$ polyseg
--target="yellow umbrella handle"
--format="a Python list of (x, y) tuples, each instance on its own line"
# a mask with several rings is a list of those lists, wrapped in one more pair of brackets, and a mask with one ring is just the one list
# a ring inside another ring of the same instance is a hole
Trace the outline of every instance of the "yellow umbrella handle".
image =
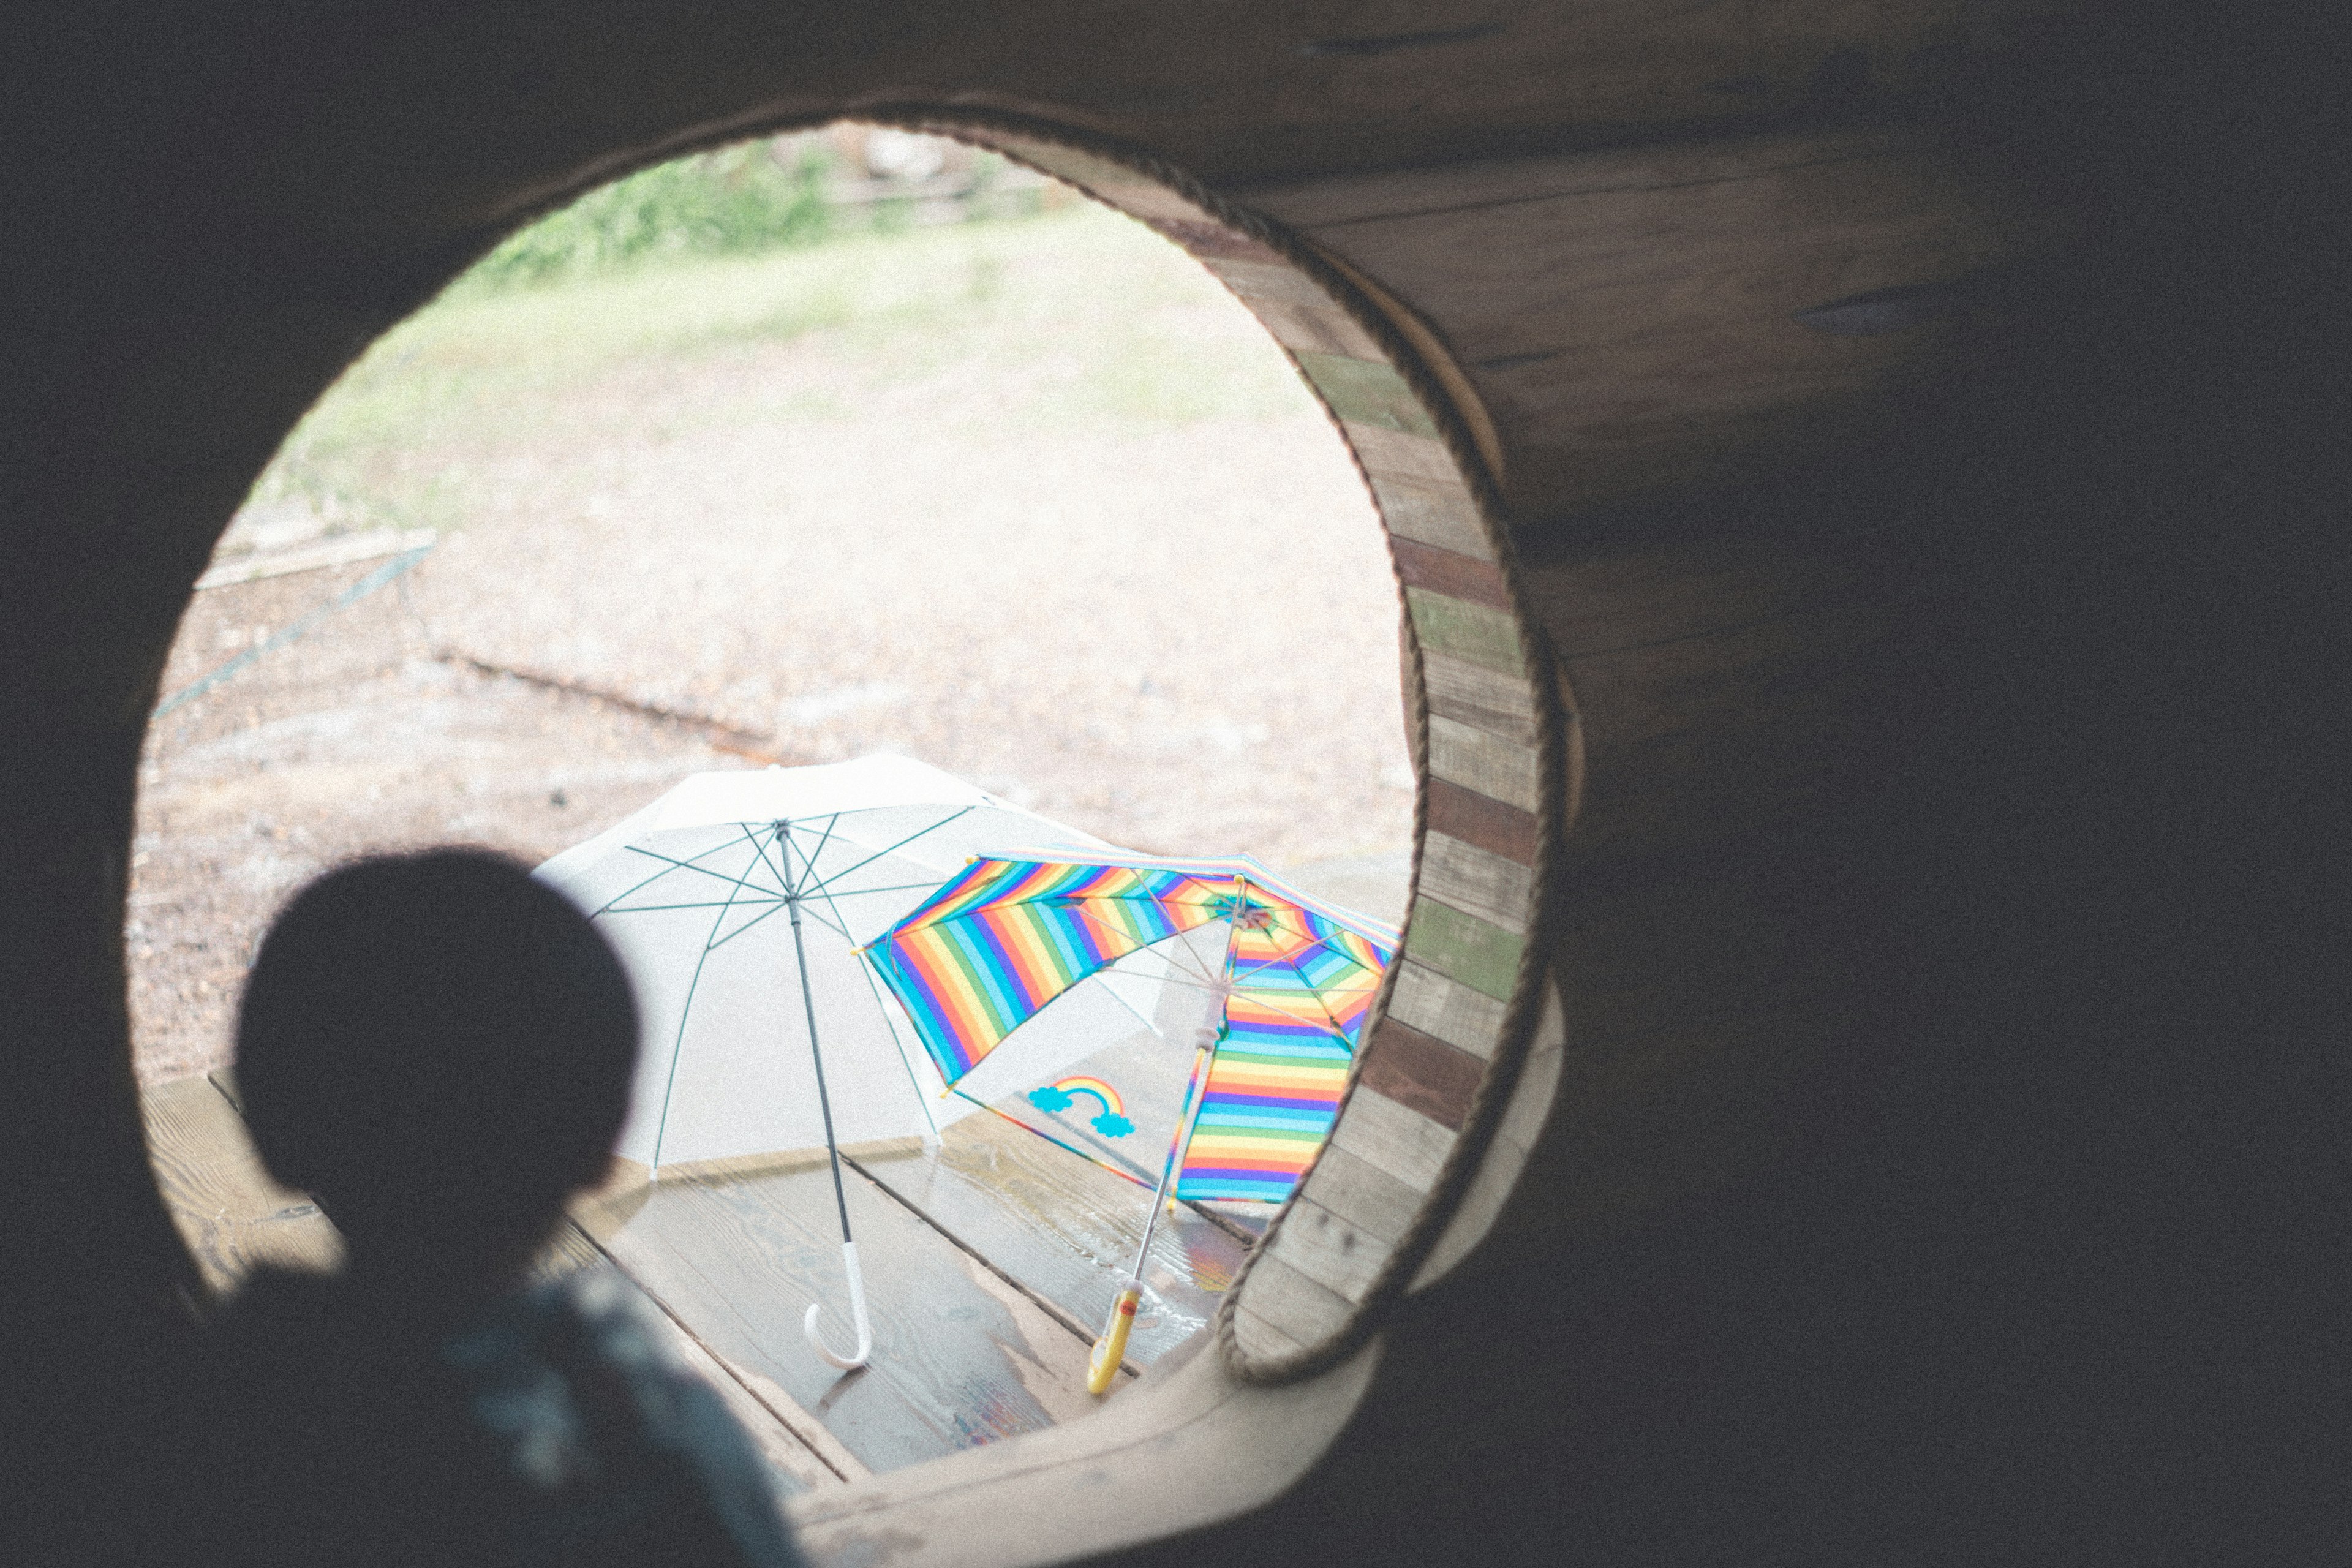
[(1108, 1391), (1123, 1362), (1125, 1349), (1139, 1305), (1141, 1290), (1140, 1279), (1130, 1278), (1116, 1299), (1101, 1338), (1096, 1343), (1088, 1364), (1087, 1384), (1089, 1394), (1101, 1395)]

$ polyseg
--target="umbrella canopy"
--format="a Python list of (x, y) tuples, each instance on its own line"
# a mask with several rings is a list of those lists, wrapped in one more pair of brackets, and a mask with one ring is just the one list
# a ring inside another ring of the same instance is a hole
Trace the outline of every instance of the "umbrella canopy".
[[(1193, 1065), (1135, 1260), (1089, 1360), (1087, 1387), (1099, 1395), (1114, 1380), (1143, 1290), (1141, 1272), (1163, 1196), (1280, 1202), (1296, 1187), (1334, 1124), (1354, 1050), (1399, 933), (1288, 887), (1247, 857), (1210, 861), (1009, 857), (980, 858), (901, 920), (868, 951), (943, 1079), (952, 1085), (980, 1075), (1002, 1048), (1093, 979), (1136, 954), (1154, 953), (1205, 1003)], [(1029, 1100), (1049, 1112), (1098, 1101), (1096, 1129), (1118, 1137), (1131, 1126), (1115, 1084), (1085, 1073), (1041, 1086)]]
[[(1063, 846), (1071, 855), (1118, 851), (1090, 835), (1029, 812), (913, 759), (881, 754), (838, 764), (695, 774), (608, 831), (547, 861), (537, 874), (589, 912), (616, 948), (638, 993), (644, 1044), (620, 1154), (654, 1169), (825, 1148), (827, 1110), (835, 1139), (847, 1144), (930, 1134), (973, 1106), (951, 1098), (898, 1007), (856, 952), (980, 856), (1012, 847)], [(1043, 1077), (1136, 1026), (1134, 1009), (1152, 1007), (1153, 978), (1136, 974), (1096, 988), (1022, 1039), (1022, 1067)]]
[[(1112, 855), (982, 857), (908, 912), (868, 950), (876, 970), (900, 1003), (935, 1071), (950, 1086), (976, 1077), (1007, 1039), (1024, 1040), (1087, 981), (1150, 949), (1163, 961), (1156, 979), (1196, 992), (1215, 1046), (1183, 1150), (1174, 1188), (1178, 1198), (1279, 1200), (1288, 1195), (1331, 1127), (1366, 1015), (1398, 939), (1394, 931), (1294, 889), (1249, 858), (1180, 861)], [(1064, 1109), (1096, 1084), (1067, 1079), (1045, 1085), (1030, 1098), (1043, 1109)], [(1108, 1100), (1104, 1113), (1125, 1119)]]

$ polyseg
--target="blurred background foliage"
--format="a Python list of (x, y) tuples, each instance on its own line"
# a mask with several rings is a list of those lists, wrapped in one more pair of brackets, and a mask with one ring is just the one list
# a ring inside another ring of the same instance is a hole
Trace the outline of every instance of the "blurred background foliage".
[(846, 124), (730, 145), (658, 164), (591, 192), (511, 235), (472, 268), (463, 285), (472, 290), (492, 290), (546, 284), (619, 271), (664, 257), (743, 256), (855, 234), (1026, 214), (1052, 202), (1047, 183), (993, 154), (935, 138), (883, 128)]

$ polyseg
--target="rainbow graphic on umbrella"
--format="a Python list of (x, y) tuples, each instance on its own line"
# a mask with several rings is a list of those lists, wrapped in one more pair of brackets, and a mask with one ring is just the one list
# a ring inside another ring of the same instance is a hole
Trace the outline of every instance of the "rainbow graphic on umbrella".
[[(1132, 954), (1221, 921), (1229, 928), (1220, 987), (1226, 999), (1208, 1067), (1179, 1134), (1176, 1197), (1281, 1202), (1296, 1185), (1332, 1127), (1370, 1006), (1399, 941), (1394, 930), (1322, 903), (1245, 858), (1183, 862), (1138, 857), (1081, 862), (1012, 856), (978, 858), (865, 950), (877, 973), (901, 1003), (919, 1041), (950, 1086), (979, 1064), (1013, 1031), (1076, 984)], [(1099, 1102), (1096, 1129), (1117, 1137), (1133, 1129), (1112, 1086), (1082, 1074), (1030, 1092), (1033, 1106), (1059, 1112), (1085, 1099)]]
[(1127, 1117), (1124, 1100), (1116, 1089), (1105, 1079), (1090, 1075), (1073, 1075), (1031, 1091), (1026, 1098), (1034, 1107), (1052, 1113), (1071, 1110), (1082, 1096), (1093, 1100), (1099, 1109), (1091, 1119), (1091, 1125), (1102, 1135), (1112, 1138), (1123, 1137), (1134, 1131), (1134, 1123)]

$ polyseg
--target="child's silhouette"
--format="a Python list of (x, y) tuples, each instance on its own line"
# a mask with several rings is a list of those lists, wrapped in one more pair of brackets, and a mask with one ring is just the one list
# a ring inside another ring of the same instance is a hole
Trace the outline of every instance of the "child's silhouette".
[(257, 955), (239, 1012), (236, 1079), (257, 1149), (275, 1178), (312, 1194), (345, 1236), (349, 1263), (336, 1278), (259, 1272), (223, 1313), (213, 1336), (231, 1420), (220, 1519), (226, 1549), (243, 1562), (796, 1563), (769, 1492), (765, 1468), (709, 1389), (667, 1363), (608, 1272), (524, 1293), (530, 1261), (561, 1220), (566, 1196), (604, 1178), (625, 1113), (637, 1044), (635, 1003), (619, 963), (588, 920), (517, 864), (488, 853), (447, 850), (356, 863), (319, 879), (283, 911)]

